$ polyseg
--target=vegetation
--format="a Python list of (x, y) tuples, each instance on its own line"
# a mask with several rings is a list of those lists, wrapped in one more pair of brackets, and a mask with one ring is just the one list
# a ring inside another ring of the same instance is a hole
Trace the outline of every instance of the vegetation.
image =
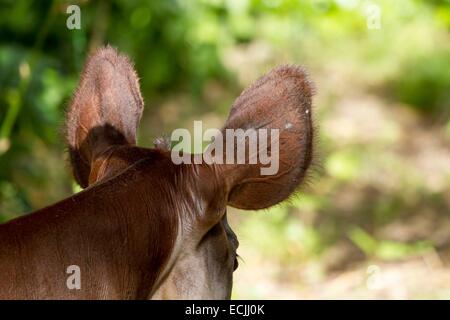
[[(299, 197), (265, 212), (231, 212), (231, 222), (241, 242), (240, 253), (244, 261), (236, 273), (235, 297), (276, 298), (347, 297), (420, 298), (449, 298), (450, 192), (450, 1), (406, 0), (393, 1), (383, 0), (273, 0), (59, 1), (3, 0), (0, 15), (0, 221), (4, 221), (64, 198), (78, 190), (68, 169), (61, 130), (65, 108), (75, 87), (86, 56), (92, 49), (108, 42), (131, 56), (140, 75), (146, 107), (140, 133), (141, 145), (152, 146), (152, 139), (177, 127), (192, 127), (193, 120), (203, 120), (209, 127), (220, 127), (234, 99), (244, 87), (273, 66), (282, 63), (295, 63), (307, 66), (317, 87), (314, 116), (318, 129), (318, 146), (315, 169)], [(66, 28), (67, 4), (78, 4), (81, 9), (81, 30)], [(373, 270), (380, 270), (379, 287), (368, 286)]]

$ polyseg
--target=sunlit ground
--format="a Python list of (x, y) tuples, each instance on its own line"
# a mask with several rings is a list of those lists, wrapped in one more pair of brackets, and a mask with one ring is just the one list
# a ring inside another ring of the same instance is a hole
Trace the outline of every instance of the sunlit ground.
[[(432, 82), (441, 76), (440, 68), (448, 70), (450, 58), (448, 45), (441, 46), (441, 37), (448, 39), (448, 33), (430, 35), (435, 21), (416, 17), (403, 24), (386, 17), (380, 30), (368, 30), (357, 36), (348, 35), (326, 44), (315, 41), (306, 36), (298, 41), (299, 49), (287, 52), (261, 42), (233, 48), (224, 59), (246, 85), (268, 65), (288, 61), (307, 65), (317, 86), (315, 113), (318, 138), (316, 164), (303, 192), (289, 204), (266, 211), (253, 213), (230, 211), (230, 219), (239, 237), (242, 261), (235, 275), (234, 298), (343, 299), (399, 299), (450, 298), (450, 128), (448, 121), (450, 102), (448, 93), (433, 116), (429, 116), (434, 102), (429, 98), (418, 98), (420, 89), (429, 90)], [(406, 92), (422, 102), (412, 108), (417, 101), (394, 98)]]
[[(316, 128), (316, 158), (309, 177), (298, 195), (289, 202), (266, 211), (252, 212), (229, 210), (229, 220), (239, 239), (240, 268), (235, 272), (233, 298), (268, 299), (436, 298), (450, 299), (450, 34), (450, 10), (436, 1), (371, 1), (379, 5), (381, 19), (374, 29), (368, 24), (367, 1), (211, 1), (188, 2), (169, 29), (160, 32), (163, 41), (149, 44), (144, 36), (155, 33), (135, 19), (130, 19), (133, 29), (119, 35), (112, 33), (113, 44), (136, 58), (146, 103), (140, 131), (140, 145), (151, 146), (153, 137), (180, 127), (191, 128), (194, 120), (204, 120), (204, 127), (222, 127), (231, 104), (241, 89), (278, 64), (291, 63), (305, 65), (317, 87), (313, 112)], [(79, 75), (67, 76), (50, 68), (42, 74), (42, 86), (37, 99), (45, 116), (35, 116), (37, 124), (27, 126), (35, 109), (29, 108), (18, 117), (24, 128), (11, 139), (11, 149), (18, 154), (27, 146), (30, 150), (15, 158), (12, 151), (0, 159), (9, 169), (0, 168), (0, 220), (4, 221), (31, 209), (40, 208), (79, 189), (72, 188), (56, 132), (57, 126), (38, 127), (47, 117), (61, 119), (63, 99), (71, 90)], [(175, 71), (198, 76), (182, 86), (163, 83)], [(16, 58), (16, 47), (1, 48), (0, 61)], [(179, 40), (188, 43), (182, 58), (172, 62)], [(13, 103), (17, 87), (5, 90), (6, 103)], [(69, 33), (74, 44), (83, 52), (83, 34), (78, 38)], [(145, 15), (145, 7), (130, 8), (131, 16)], [(155, 93), (158, 81), (171, 89), (159, 95)], [(158, 17), (155, 10), (146, 22), (150, 27)], [(171, 69), (172, 64), (181, 62), (181, 69)], [(117, 23), (127, 24), (127, 19), (111, 20)], [(206, 78), (205, 84), (199, 85), (201, 76)], [(199, 90), (194, 100), (191, 90)]]
[(319, 121), (321, 139), (328, 139), (334, 150), (318, 156), (322, 166), (311, 178), (308, 187), (292, 203), (263, 212), (230, 212), (231, 225), (235, 226), (241, 245), (239, 251), (243, 261), (235, 276), (234, 297), (307, 299), (318, 298), (401, 298), (450, 298), (449, 246), (450, 242), (450, 156), (449, 137), (443, 128), (426, 125), (407, 106), (390, 104), (376, 96), (354, 90), (353, 95), (336, 99), (327, 111), (328, 115)]

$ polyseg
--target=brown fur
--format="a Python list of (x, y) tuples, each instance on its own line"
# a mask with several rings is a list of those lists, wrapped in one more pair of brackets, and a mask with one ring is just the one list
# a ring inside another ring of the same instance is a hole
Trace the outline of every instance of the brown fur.
[[(66, 134), (74, 177), (86, 190), (56, 204), (0, 226), (0, 298), (41, 299), (55, 298), (82, 299), (123, 299), (212, 297), (229, 298), (231, 294), (232, 273), (236, 265), (237, 240), (226, 220), (226, 204), (245, 209), (262, 209), (278, 203), (289, 197), (303, 181), (313, 155), (313, 128), (311, 122), (311, 98), (314, 90), (303, 69), (293, 66), (283, 66), (276, 68), (243, 92), (234, 104), (224, 128), (280, 128), (280, 172), (273, 176), (260, 176), (261, 164), (251, 165), (226, 164), (174, 165), (170, 157), (170, 150), (140, 148), (136, 146), (136, 131), (143, 107), (137, 76), (129, 60), (110, 47), (99, 50), (88, 58), (77, 90), (67, 113)], [(82, 274), (82, 290), (68, 290), (66, 268), (74, 264), (80, 266)]]
[[(0, 226), (0, 298), (5, 299), (62, 299), (140, 299), (147, 298), (154, 289), (154, 285), (171, 252), (177, 231), (176, 214), (160, 214), (160, 212), (179, 212), (178, 204), (173, 202), (168, 189), (177, 187), (174, 177), (181, 168), (173, 165), (168, 157), (153, 150), (144, 158), (123, 173), (60, 202)], [(77, 265), (81, 268), (82, 290), (68, 290), (66, 283), (67, 276), (66, 270), (69, 265)], [(166, 179), (166, 173), (171, 173), (172, 179)]]
[[(315, 90), (304, 69), (300, 67), (284, 65), (276, 68), (258, 80), (241, 94), (232, 107), (225, 128), (263, 129), (280, 129), (280, 135), (280, 165), (278, 174), (274, 176), (263, 176), (258, 173), (262, 165), (222, 165), (223, 175), (229, 179), (228, 184), (232, 186), (229, 198), (229, 205), (243, 209), (263, 209), (279, 203), (290, 196), (302, 182), (311, 163), (313, 152), (313, 134), (311, 100)], [(288, 123), (291, 127), (285, 128)]]
[(66, 117), (66, 134), (69, 147), (69, 153), (75, 178), (82, 187), (87, 187), (92, 165), (99, 156), (111, 146), (127, 144), (136, 145), (136, 132), (143, 109), (143, 100), (139, 88), (138, 78), (131, 63), (126, 56), (120, 55), (112, 47), (106, 47), (98, 50), (88, 58), (86, 65), (82, 73), (79, 86), (75, 93)]

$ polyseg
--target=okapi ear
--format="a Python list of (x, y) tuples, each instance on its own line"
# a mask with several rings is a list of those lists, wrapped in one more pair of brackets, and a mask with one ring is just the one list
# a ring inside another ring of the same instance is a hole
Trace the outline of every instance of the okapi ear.
[(140, 92), (138, 78), (131, 63), (127, 57), (120, 54), (112, 47), (108, 46), (96, 51), (89, 57), (83, 70), (79, 84), (68, 110), (66, 117), (66, 138), (68, 143), (70, 159), (74, 176), (77, 182), (83, 187), (88, 187), (89, 179), (95, 161), (102, 157), (113, 148), (126, 145), (135, 145), (137, 128), (143, 109), (143, 100)]
[[(237, 143), (244, 143), (247, 158), (256, 160), (253, 165), (249, 160), (243, 164), (227, 164), (217, 165), (222, 178), (226, 184), (228, 192), (228, 204), (234, 207), (253, 210), (266, 208), (276, 204), (287, 198), (294, 192), (304, 179), (311, 162), (313, 153), (313, 128), (311, 116), (311, 103), (314, 87), (303, 68), (295, 66), (279, 66), (258, 80), (241, 94), (232, 106), (229, 116), (224, 128), (223, 133), (230, 129), (255, 130), (256, 133), (266, 131), (267, 137), (258, 135), (258, 148), (256, 152), (249, 147), (249, 140), (238, 139)], [(277, 162), (271, 164), (273, 170), (268, 169), (267, 161), (262, 161), (262, 155), (267, 155)], [(224, 137), (224, 147), (230, 143), (229, 138)]]

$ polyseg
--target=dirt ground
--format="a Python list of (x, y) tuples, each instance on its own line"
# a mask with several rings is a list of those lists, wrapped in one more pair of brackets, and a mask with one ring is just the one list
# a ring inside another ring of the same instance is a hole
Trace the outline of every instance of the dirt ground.
[[(439, 257), (443, 254), (433, 253), (403, 261), (390, 262), (374, 261), (365, 261), (343, 270), (324, 274), (320, 270), (320, 261), (296, 268), (277, 265), (269, 261), (253, 256), (248, 252), (249, 259), (244, 259), (239, 269), (235, 273), (233, 298), (266, 299), (450, 299), (450, 270), (448, 264)], [(243, 255), (248, 254), (246, 249)]]
[[(325, 219), (333, 216), (333, 222), (343, 224), (357, 222), (366, 227), (376, 239), (409, 243), (416, 241), (427, 241), (432, 247), (425, 252), (398, 259), (387, 260), (368, 256), (358, 249), (348, 244), (348, 239), (345, 235), (324, 253), (301, 263), (281, 263), (256, 249), (255, 240), (240, 239), (241, 245), (238, 251), (243, 260), (235, 274), (233, 298), (272, 299), (450, 299), (450, 192), (449, 188), (450, 166), (450, 140), (441, 126), (429, 124), (407, 106), (392, 103), (368, 92), (367, 88), (362, 88), (353, 95), (343, 94), (347, 89), (339, 90), (339, 79), (332, 91), (337, 92), (332, 104), (321, 110), (321, 106), (327, 105), (326, 97), (319, 97), (319, 121), (321, 139), (330, 139), (334, 145), (343, 150), (364, 146), (362, 159), (370, 161), (358, 182), (345, 182), (328, 194), (331, 204)], [(364, 214), (370, 204), (379, 202), (400, 203), (395, 210), (395, 215), (379, 226), (364, 220)], [(319, 178), (319, 188), (312, 186), (311, 193), (320, 193), (321, 181), (334, 179), (329, 176)], [(315, 212), (313, 216), (318, 217), (310, 224), (320, 229), (321, 212)], [(246, 218), (234, 218), (238, 237), (240, 233), (240, 221)], [(324, 84), (333, 86), (333, 79), (328, 79)]]

